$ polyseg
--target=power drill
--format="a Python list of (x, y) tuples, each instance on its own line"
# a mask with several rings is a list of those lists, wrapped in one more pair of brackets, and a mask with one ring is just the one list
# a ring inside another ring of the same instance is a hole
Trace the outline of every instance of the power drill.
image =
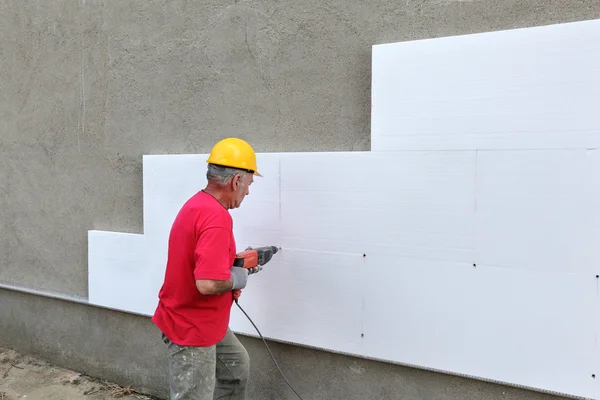
[[(274, 254), (278, 252), (279, 248), (275, 246), (263, 246), (265, 247), (249, 248), (237, 254), (236, 255), (233, 266), (245, 268), (250, 270), (259, 266), (263, 266), (271, 260)], [(236, 301), (241, 295), (241, 289), (237, 289), (233, 291), (233, 297)]]

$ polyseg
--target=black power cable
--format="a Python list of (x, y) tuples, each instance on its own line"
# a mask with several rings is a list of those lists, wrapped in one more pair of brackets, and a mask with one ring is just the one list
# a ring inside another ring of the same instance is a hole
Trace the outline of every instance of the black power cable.
[(235, 299), (235, 302), (238, 307), (244, 314), (248, 319), (254, 327), (263, 341), (276, 367), (286, 383), (290, 388), (296, 395), (300, 400), (304, 400), (302, 398), (291, 385), (284, 375), (276, 360), (271, 351), (266, 341), (257, 327), (252, 320), (239, 304), (237, 299)]

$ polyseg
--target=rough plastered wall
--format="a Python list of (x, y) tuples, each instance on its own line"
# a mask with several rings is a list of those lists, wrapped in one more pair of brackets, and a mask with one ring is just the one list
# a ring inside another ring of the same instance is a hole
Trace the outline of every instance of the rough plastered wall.
[[(87, 230), (142, 232), (142, 154), (207, 152), (216, 140), (232, 134), (249, 140), (258, 152), (369, 150), (371, 45), (382, 43), (600, 18), (600, 2), (593, 0), (414, 0), (196, 1), (1, 0), (0, 5), (0, 282), (86, 297), (87, 280)], [(144, 318), (0, 289), (0, 344), (45, 356), (53, 361), (133, 384), (157, 394), (166, 394), (164, 355), (152, 325)], [(277, 344), (279, 360), (306, 396), (315, 399), (369, 398), (446, 399), (522, 398), (541, 399), (545, 396), (464, 380)], [(285, 391), (260, 343), (247, 339), (254, 363), (253, 392), (262, 399), (286, 398)], [(331, 384), (333, 378), (340, 379), (343, 384)]]

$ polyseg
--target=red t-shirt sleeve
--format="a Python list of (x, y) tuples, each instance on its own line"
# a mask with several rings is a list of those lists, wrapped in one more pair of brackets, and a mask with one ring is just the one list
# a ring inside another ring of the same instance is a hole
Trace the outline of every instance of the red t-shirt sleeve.
[(205, 230), (201, 233), (196, 244), (195, 253), (195, 260), (194, 275), (195, 279), (225, 280), (229, 279), (231, 266), (230, 263), (230, 250), (231, 232), (227, 229), (219, 227), (214, 227)]

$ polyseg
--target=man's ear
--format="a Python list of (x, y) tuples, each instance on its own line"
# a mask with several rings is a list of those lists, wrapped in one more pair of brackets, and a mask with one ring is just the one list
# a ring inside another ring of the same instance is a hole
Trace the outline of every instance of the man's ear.
[(241, 178), (242, 180), (242, 178), (240, 174), (235, 174), (232, 180), (232, 187), (233, 191), (235, 191), (239, 190), (239, 189), (242, 184)]

